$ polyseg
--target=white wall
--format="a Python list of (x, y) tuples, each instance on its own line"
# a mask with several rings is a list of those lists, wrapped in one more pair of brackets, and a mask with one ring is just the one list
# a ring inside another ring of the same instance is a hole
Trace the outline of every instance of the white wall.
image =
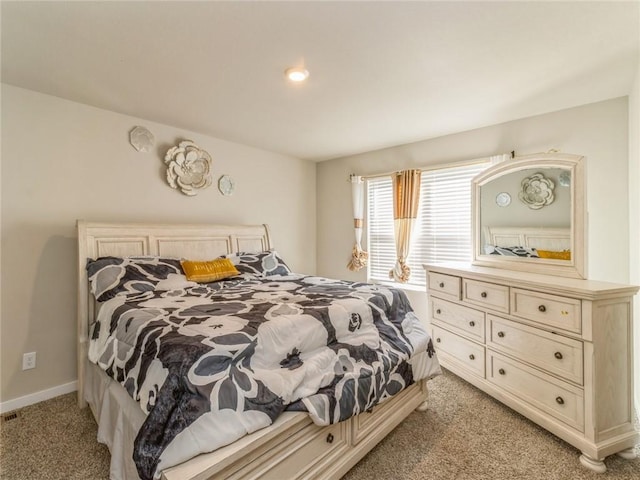
[[(618, 282), (629, 282), (629, 211), (628, 178), (629, 169), (628, 142), (628, 98), (623, 97), (602, 102), (424, 141), (324, 162), (317, 166), (317, 194), (318, 244), (317, 262), (319, 275), (362, 281), (366, 280), (366, 271), (350, 272), (346, 268), (353, 242), (350, 190), (347, 180), (349, 173), (365, 175), (480, 158), (515, 150), (517, 155), (545, 152), (553, 148), (565, 152), (586, 155), (588, 227), (588, 265), (590, 278)], [(426, 293), (411, 292), (412, 304), (422, 318), (427, 318)]]
[[(294, 271), (315, 273), (316, 211), (315, 164), (297, 159), (142, 120), (10, 86), (2, 85), (2, 235), (1, 400), (5, 401), (76, 380), (76, 220), (247, 224), (270, 223), (275, 246)], [(212, 154), (215, 183), (222, 173), (236, 178), (236, 191), (231, 197), (221, 196), (215, 184), (193, 197), (188, 197), (167, 186), (162, 158), (167, 149), (187, 137)], [(138, 153), (128, 144), (128, 133), (135, 125), (144, 125), (156, 135), (156, 149), (150, 153)], [(37, 351), (37, 369), (21, 371), (22, 353)]]
[[(640, 285), (640, 228), (640, 60), (639, 58), (635, 81), (629, 97), (629, 181), (630, 203), (630, 281), (636, 285)], [(636, 409), (640, 414), (640, 295), (636, 295), (634, 304), (635, 374)]]

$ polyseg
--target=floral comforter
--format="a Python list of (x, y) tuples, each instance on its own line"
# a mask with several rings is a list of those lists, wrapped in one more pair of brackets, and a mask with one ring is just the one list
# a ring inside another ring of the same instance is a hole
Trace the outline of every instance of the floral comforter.
[(291, 274), (244, 278), (171, 290), (153, 290), (117, 295), (103, 303), (92, 332), (90, 358), (122, 385), (148, 415), (135, 441), (134, 457), (141, 479), (151, 479), (164, 469), (197, 455), (224, 446), (247, 434), (269, 425), (286, 409), (307, 410), (315, 422), (322, 425), (338, 422), (365, 411), (419, 379), (436, 375), (440, 372), (429, 334), (414, 313), (403, 291), (383, 286)]

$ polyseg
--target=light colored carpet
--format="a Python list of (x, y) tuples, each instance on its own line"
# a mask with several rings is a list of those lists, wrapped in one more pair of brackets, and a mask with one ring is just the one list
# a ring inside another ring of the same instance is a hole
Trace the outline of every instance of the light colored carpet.
[[(426, 413), (414, 412), (345, 476), (345, 480), (394, 480), (398, 479), (419, 480), (509, 480), (513, 479), (532, 480), (640, 480), (640, 459), (629, 461), (613, 455), (605, 460), (608, 470), (605, 474), (596, 474), (579, 465), (577, 450), (497, 402), (452, 374), (446, 373), (430, 382), (430, 408)], [(81, 411), (76, 406), (74, 393), (22, 409), (20, 418), (3, 424), (0, 438), (0, 478), (8, 480), (100, 480), (108, 478), (109, 452), (96, 442), (96, 425), (88, 409)]]

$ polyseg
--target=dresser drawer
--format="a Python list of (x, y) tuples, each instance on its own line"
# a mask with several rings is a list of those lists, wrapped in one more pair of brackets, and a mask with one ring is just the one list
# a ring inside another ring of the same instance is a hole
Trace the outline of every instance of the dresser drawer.
[(469, 303), (502, 312), (509, 313), (509, 287), (501, 285), (477, 281), (467, 279), (463, 279), (463, 300)]
[(473, 373), (483, 378), (485, 375), (485, 349), (484, 347), (437, 326), (433, 326), (433, 336), (438, 357), (442, 360), (445, 367), (448, 361)]
[(583, 342), (554, 334), (494, 316), (488, 314), (488, 331), (487, 346), (514, 357), (578, 384), (583, 385)]
[(446, 324), (449, 328), (455, 332), (481, 342), (485, 342), (485, 316), (484, 312), (453, 303), (445, 300), (434, 297), (430, 297), (431, 315), (432, 319)]
[(460, 293), (461, 279), (460, 277), (432, 272), (428, 272), (428, 287), (429, 293), (450, 298), (456, 300), (460, 300)]
[(579, 431), (584, 431), (584, 405), (582, 389), (571, 385), (511, 359), (509, 359), (491, 351), (487, 352), (487, 380), (525, 401), (534, 407), (554, 417)]
[(576, 299), (513, 288), (511, 294), (511, 315), (552, 327), (575, 333), (581, 333), (581, 301)]

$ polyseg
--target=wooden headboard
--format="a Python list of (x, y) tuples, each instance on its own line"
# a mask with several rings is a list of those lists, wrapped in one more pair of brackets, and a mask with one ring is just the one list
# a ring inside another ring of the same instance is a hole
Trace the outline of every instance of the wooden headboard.
[(570, 228), (546, 228), (524, 227), (484, 227), (483, 231), (485, 244), (506, 247), (521, 246), (534, 248), (542, 250), (558, 251), (571, 250)]
[(86, 267), (87, 259), (108, 256), (124, 257), (149, 255), (170, 258), (187, 258), (195, 260), (213, 259), (221, 255), (237, 252), (260, 252), (272, 248), (268, 225), (238, 225), (154, 224), (100, 223), (87, 222), (79, 220), (77, 224), (78, 238), (78, 304), (77, 308), (78, 342), (78, 401), (81, 408), (86, 405), (84, 398), (84, 370), (87, 359), (89, 327), (95, 321), (96, 305), (89, 288)]

